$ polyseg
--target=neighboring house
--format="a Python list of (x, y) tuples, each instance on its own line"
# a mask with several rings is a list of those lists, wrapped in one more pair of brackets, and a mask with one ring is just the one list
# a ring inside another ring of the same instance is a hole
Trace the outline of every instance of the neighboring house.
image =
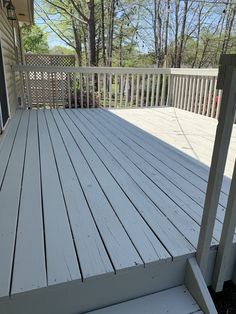
[[(13, 114), (16, 108), (16, 102), (14, 88), (15, 90), (15, 82), (11, 66), (16, 63), (22, 63), (22, 47), (19, 23), (26, 23), (28, 24), (33, 22), (33, 0), (13, 0), (12, 2), (8, 0), (0, 0), (0, 82), (1, 86), (0, 91), (0, 131), (5, 127), (8, 120)], [(15, 20), (12, 20), (10, 14), (14, 14), (13, 6), (15, 9)]]

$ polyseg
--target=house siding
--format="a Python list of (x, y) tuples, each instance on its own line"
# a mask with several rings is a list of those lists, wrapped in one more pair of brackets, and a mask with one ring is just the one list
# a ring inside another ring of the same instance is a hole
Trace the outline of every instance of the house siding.
[[(20, 33), (18, 21), (14, 21), (13, 23), (7, 19), (6, 10), (2, 7), (0, 2), (0, 35), (2, 50), (4, 66), (7, 93), (8, 103), (10, 111), (10, 117), (13, 115), (16, 109), (16, 98), (14, 78), (12, 71), (12, 65), (18, 63), (22, 63), (22, 56), (20, 40)], [(16, 78), (16, 88), (19, 89), (19, 78)], [(14, 36), (13, 27), (15, 28), (15, 34)], [(16, 40), (16, 45), (15, 43)]]

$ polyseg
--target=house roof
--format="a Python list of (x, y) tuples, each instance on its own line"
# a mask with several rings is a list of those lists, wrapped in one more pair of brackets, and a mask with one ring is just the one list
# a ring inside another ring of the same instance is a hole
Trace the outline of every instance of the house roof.
[(33, 23), (34, 17), (34, 0), (12, 0), (13, 5), (15, 6), (16, 10), (17, 17), (20, 22), (31, 23), (29, 24)]

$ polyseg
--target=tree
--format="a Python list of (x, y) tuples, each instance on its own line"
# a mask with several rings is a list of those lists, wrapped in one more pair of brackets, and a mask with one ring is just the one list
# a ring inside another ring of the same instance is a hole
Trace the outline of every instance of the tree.
[(42, 53), (48, 53), (49, 49), (47, 37), (46, 33), (38, 26), (36, 25), (29, 26), (31, 25), (26, 25), (21, 28), (21, 30), (23, 43), (23, 47), (25, 52)]
[[(221, 53), (235, 52), (234, 40), (236, 32), (236, 5), (234, 0), (203, 0), (199, 1), (189, 0), (154, 0), (150, 1), (140, 0), (135, 1), (129, 0), (35, 0), (36, 16), (40, 17), (51, 31), (57, 36), (68, 46), (74, 49), (78, 58), (78, 65), (98, 65), (109, 66), (118, 65), (123, 66), (137, 64), (137, 59), (141, 60), (148, 56), (147, 60), (151, 65), (179, 67), (184, 66), (200, 67), (209, 66), (217, 64)], [(154, 61), (150, 56), (155, 56)]]

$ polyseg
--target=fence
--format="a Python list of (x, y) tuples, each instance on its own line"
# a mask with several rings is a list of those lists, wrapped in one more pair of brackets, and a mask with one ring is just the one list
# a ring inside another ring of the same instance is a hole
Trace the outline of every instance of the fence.
[(94, 107), (119, 108), (171, 106), (214, 118), (218, 118), (221, 100), (221, 91), (216, 89), (216, 82), (218, 73), (218, 69), (172, 69), (138, 68), (78, 67), (38, 66), (26, 66), (16, 65), (13, 70), (20, 73), (22, 82), (21, 97), (26, 107), (47, 107), (51, 108), (55, 107), (84, 108)]

